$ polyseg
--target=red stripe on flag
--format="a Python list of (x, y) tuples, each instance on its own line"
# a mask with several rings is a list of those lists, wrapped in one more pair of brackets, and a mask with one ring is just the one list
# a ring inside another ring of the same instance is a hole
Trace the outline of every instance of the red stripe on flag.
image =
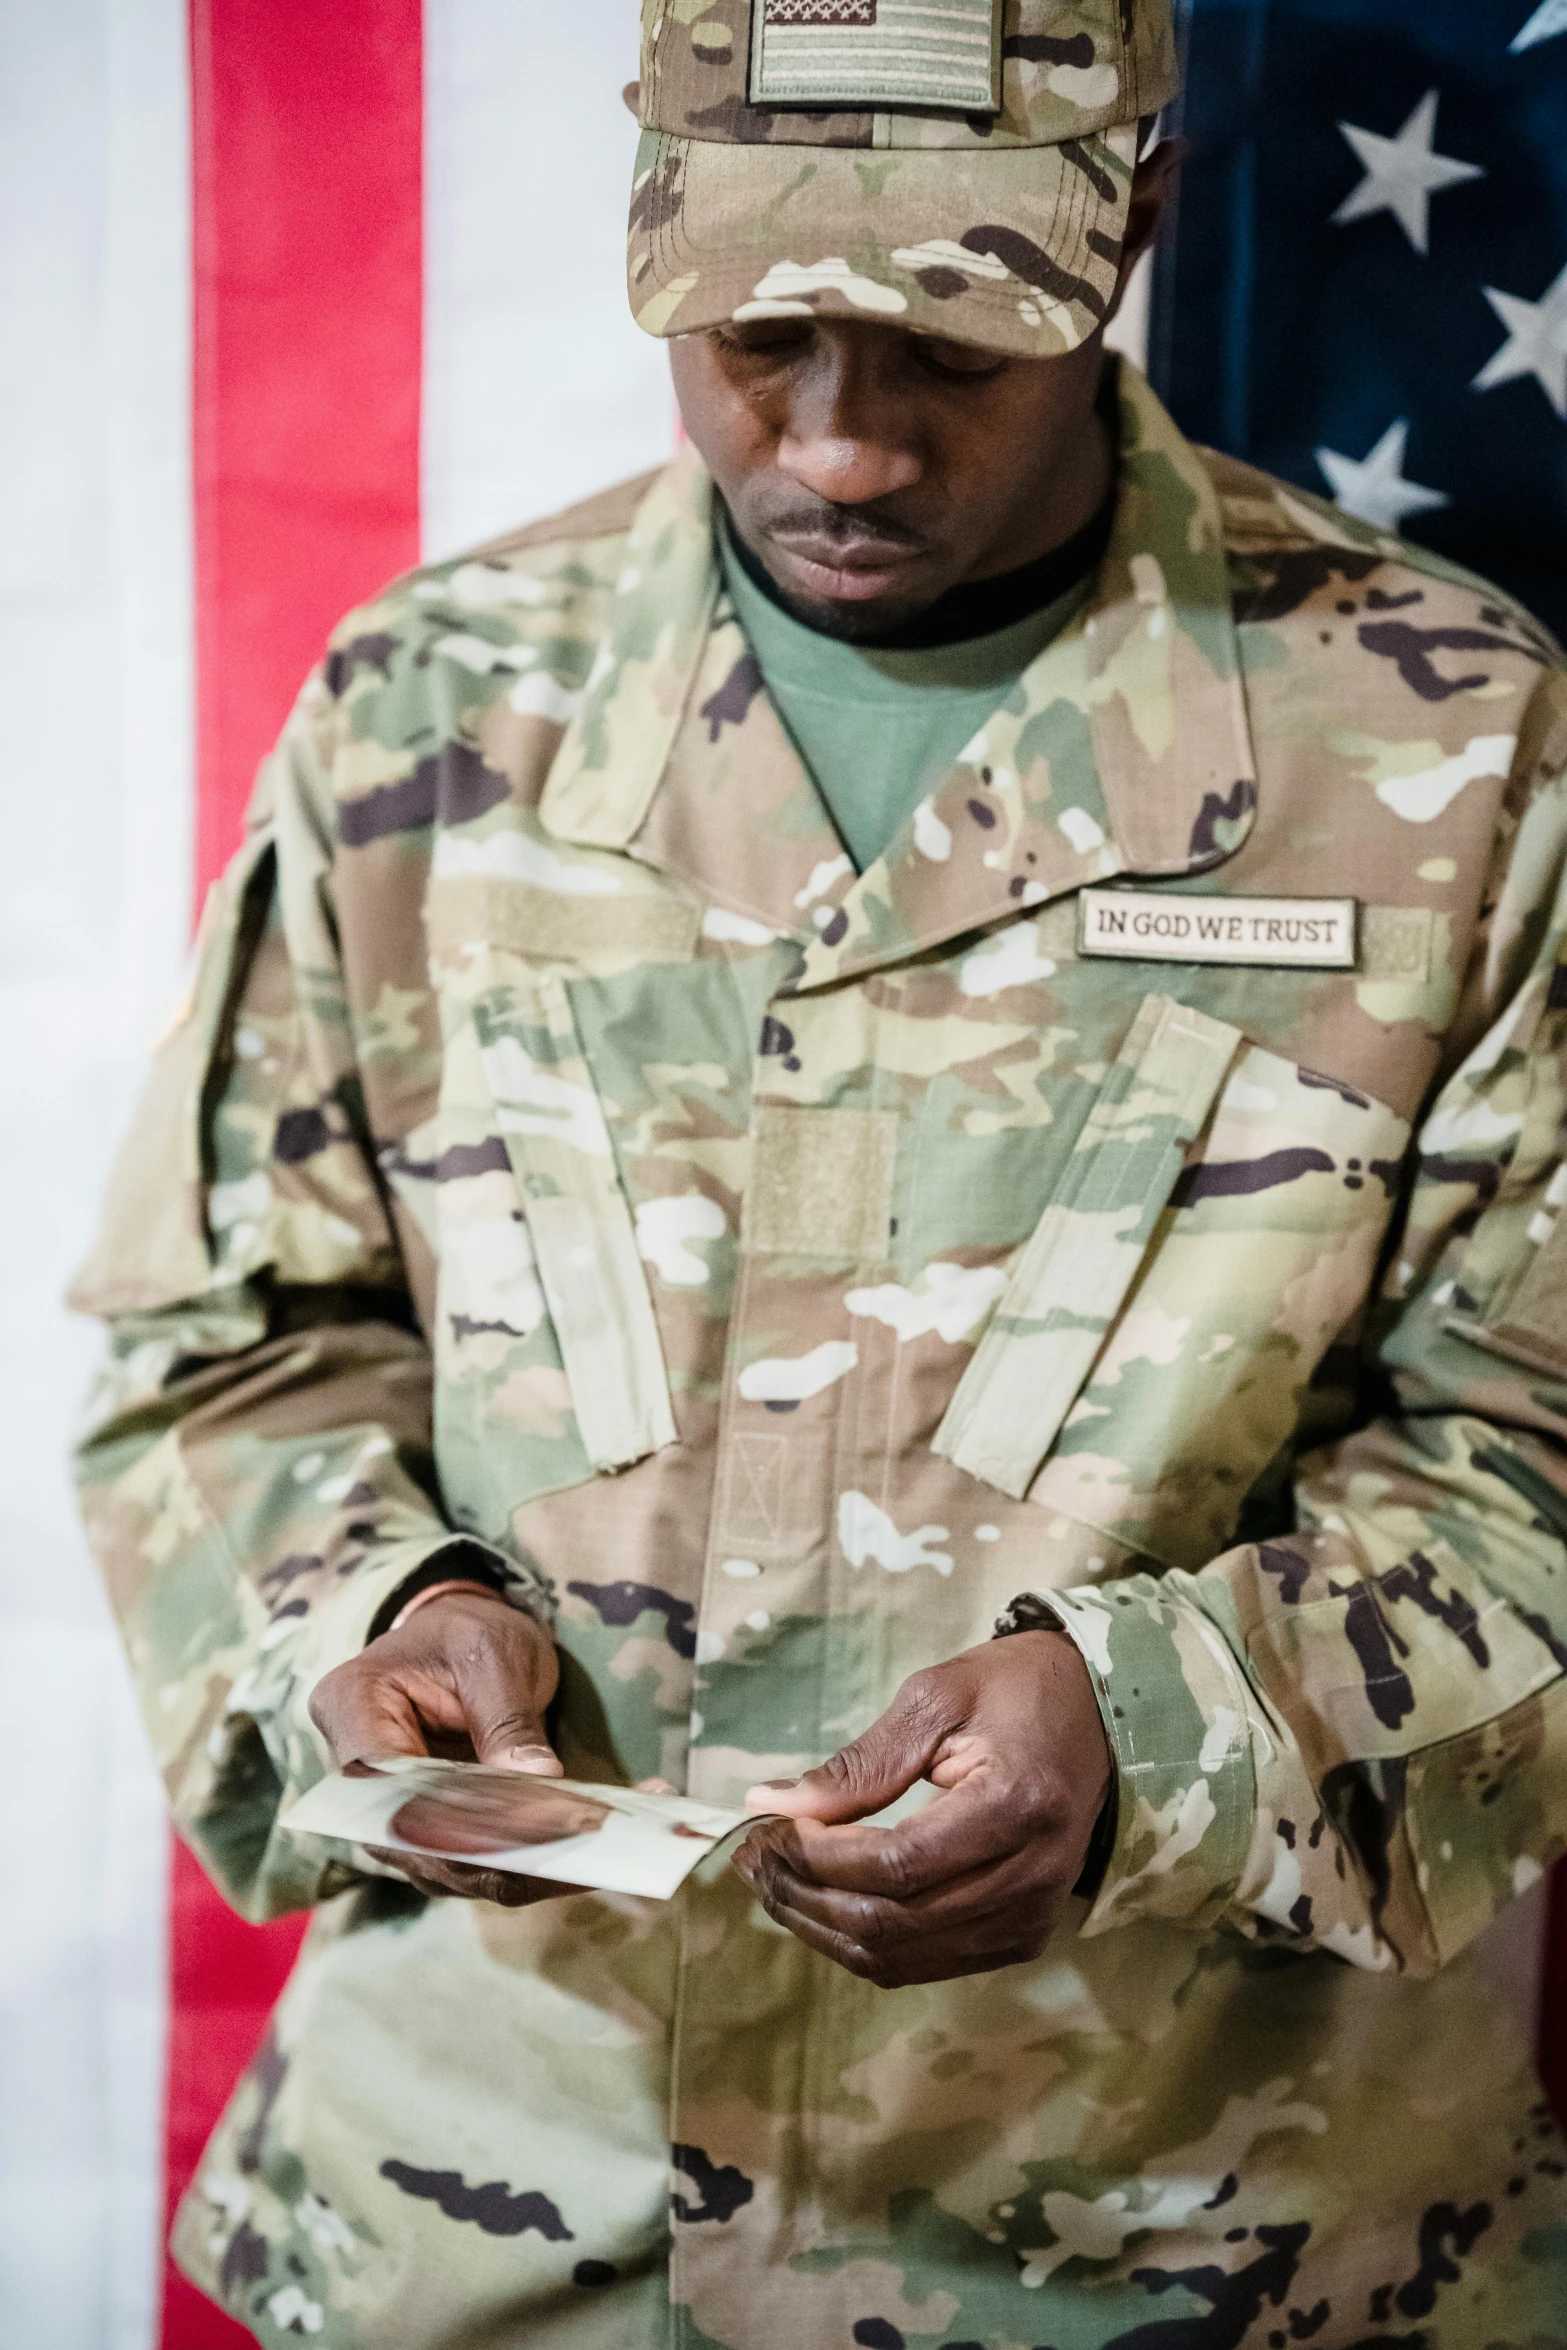
[[(261, 1930), (246, 1924), (221, 1900), (186, 1847), (175, 1842), (171, 1877), (169, 2046), (165, 2127), (165, 2187), (169, 2219), (194, 2170), (217, 2118), (255, 2048), (291, 1965), (300, 1939), (299, 1921), (290, 1919)], [(165, 2261), (162, 2350), (253, 2350), (252, 2338)]]
[(199, 777), (198, 884), (204, 886), (233, 850), (254, 773), (331, 626), (351, 605), (418, 560), (422, 267), (422, 30), (420, 0), (193, 0), (195, 452)]
[[(422, 348), (422, 21), (420, 0), (191, 0), (194, 250), (194, 465), (197, 613), (198, 791), (196, 838), (198, 897), (235, 847), (253, 778), (328, 630), (344, 611), (419, 558), (419, 413)], [(188, 1853), (175, 1849), (164, 2189), (172, 2213), (221, 2108), (257, 2042), (298, 1947), (299, 1921), (248, 1928), (225, 1907)], [(251, 2339), (169, 2267), (166, 2277), (162, 2350), (223, 2350)]]

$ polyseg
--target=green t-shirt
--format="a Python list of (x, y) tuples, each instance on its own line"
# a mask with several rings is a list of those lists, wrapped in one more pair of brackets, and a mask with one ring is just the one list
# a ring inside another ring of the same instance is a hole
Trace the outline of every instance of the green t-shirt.
[(924, 795), (944, 777), (964, 746), (1004, 700), (1011, 687), (1084, 603), (1092, 583), (1091, 571), (1053, 601), (992, 633), (946, 645), (910, 650), (850, 644), (821, 634), (788, 614), (758, 587), (736, 559), (722, 524), (719, 531), (725, 586), (780, 716), (814, 778), (857, 868), (863, 871), (883, 853)]

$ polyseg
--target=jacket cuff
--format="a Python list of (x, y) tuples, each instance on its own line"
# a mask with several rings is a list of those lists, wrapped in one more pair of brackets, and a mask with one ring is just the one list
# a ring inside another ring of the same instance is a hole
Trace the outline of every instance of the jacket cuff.
[(309, 1698), (324, 1675), (361, 1653), (383, 1613), (401, 1606), (410, 1584), (437, 1563), (443, 1575), (480, 1573), (479, 1561), (505, 1579), (506, 1594), (548, 1626), (551, 1614), (546, 1588), (488, 1545), (441, 1530), (386, 1543), (301, 1619), (280, 1618), (261, 1638), (250, 1666), (234, 1684), (205, 1749), (206, 1799), (193, 1806), (187, 1834), (200, 1859), (244, 1913), (256, 1920), (314, 1904), (347, 1883), (339, 1848), (316, 1838), (293, 1838), (278, 1817), (335, 1766), (325, 1739), (310, 1717)]
[(481, 1584), (550, 1629), (553, 1619), (546, 1594), (532, 1578), (524, 1578), (511, 1562), (473, 1537), (462, 1536), (437, 1549), (383, 1601), (370, 1623), (367, 1642), (389, 1630), (398, 1613), (419, 1593), (443, 1582), (463, 1580)]
[(1202, 1926), (1216, 1922), (1242, 1876), (1252, 1839), (1257, 1800), (1252, 1734), (1254, 1700), (1229, 1641), (1204, 1604), (1208, 1596), (1188, 1574), (1172, 1571), (1160, 1577), (1138, 1575), (1107, 1585), (1026, 1595), (1009, 1610), (1043, 1608), (1073, 1641), (1090, 1671), (1116, 1767), (1114, 1834), (1101, 1883), (1081, 1930), (1087, 1936), (1140, 1917), (1156, 1916)]
[(372, 1557), (361, 1561), (330, 1596), (317, 1603), (270, 1655), (264, 1644), (252, 1668), (231, 1690), (225, 1717), (248, 1716), (260, 1726), (283, 1784), (285, 1804), (305, 1792), (333, 1767), (329, 1747), (309, 1716), (309, 1700), (324, 1675), (361, 1654), (383, 1615), (395, 1614), (409, 1586), (430, 1565), (471, 1549), (504, 1567), (500, 1554), (464, 1540), (457, 1543), (444, 1529), (433, 1538), (412, 1537), (387, 1544)]
[(325, 1673), (358, 1655), (388, 1624), (413, 1592), (432, 1581), (462, 1577), (487, 1582), (547, 1623), (550, 1616), (544, 1587), (487, 1543), (443, 1530), (434, 1538), (417, 1537), (388, 1544), (372, 1562), (365, 1559), (327, 1602), (312, 1609), (291, 1656), (296, 1708), (307, 1708), (310, 1692)]

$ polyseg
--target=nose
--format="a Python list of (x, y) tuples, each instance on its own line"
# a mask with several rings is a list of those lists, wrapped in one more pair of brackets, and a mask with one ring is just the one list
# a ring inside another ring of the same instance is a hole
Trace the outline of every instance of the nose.
[(866, 504), (915, 485), (924, 467), (902, 403), (886, 378), (885, 357), (870, 334), (827, 331), (815, 334), (808, 363), (793, 375), (787, 411), (777, 446), (777, 464), (784, 473), (820, 499), (839, 505)]

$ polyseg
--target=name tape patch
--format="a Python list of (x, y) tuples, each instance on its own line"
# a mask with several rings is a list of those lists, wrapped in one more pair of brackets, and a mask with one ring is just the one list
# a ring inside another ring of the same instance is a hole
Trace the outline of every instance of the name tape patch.
[(1081, 956), (1196, 963), (1353, 970), (1357, 965), (1357, 900), (1174, 894), (1103, 887), (1080, 892), (1078, 949)]

